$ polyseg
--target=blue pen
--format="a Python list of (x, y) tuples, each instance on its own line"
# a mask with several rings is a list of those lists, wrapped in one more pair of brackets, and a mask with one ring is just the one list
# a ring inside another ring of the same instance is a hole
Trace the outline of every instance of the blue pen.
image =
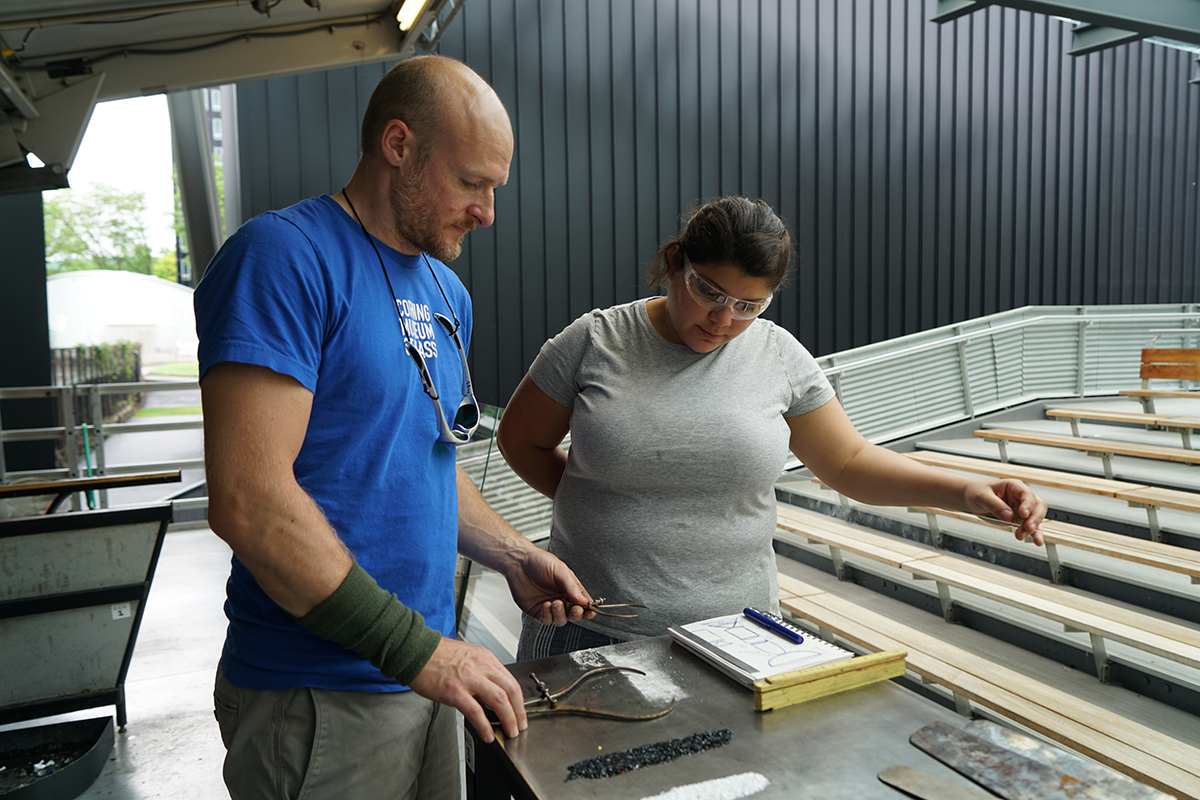
[(746, 618), (760, 626), (782, 637), (795, 644), (803, 644), (804, 638), (800, 631), (776, 616), (746, 606), (743, 612)]

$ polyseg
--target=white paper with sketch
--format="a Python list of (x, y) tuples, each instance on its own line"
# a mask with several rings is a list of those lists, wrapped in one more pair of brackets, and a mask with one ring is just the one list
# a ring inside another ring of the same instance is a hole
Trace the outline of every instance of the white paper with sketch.
[(668, 629), (672, 639), (745, 686), (750, 686), (757, 680), (828, 663), (852, 658), (855, 654), (829, 643), (806, 631), (803, 643), (795, 644), (750, 621), (742, 614), (733, 614), (673, 627)]

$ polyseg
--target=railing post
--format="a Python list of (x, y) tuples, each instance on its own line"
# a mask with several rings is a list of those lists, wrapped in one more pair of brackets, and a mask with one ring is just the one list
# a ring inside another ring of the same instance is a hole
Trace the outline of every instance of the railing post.
[[(1090, 323), (1086, 320), (1082, 320), (1078, 323), (1077, 374), (1077, 396), (1084, 397), (1086, 383), (1085, 379), (1086, 367), (1086, 336), (1087, 328)], [(1078, 313), (1084, 313), (1086, 309), (1080, 308)]]
[[(835, 391), (835, 395), (840, 405), (845, 406), (842, 389), (842, 372), (837, 372), (832, 376), (831, 383), (832, 387)], [(831, 366), (838, 366), (838, 360), (836, 356), (829, 359)]]
[[(63, 459), (68, 471), (68, 478), (79, 478), (78, 457), (78, 436), (76, 430), (76, 395), (73, 385), (64, 385), (59, 387), (60, 421), (64, 431), (63, 446)], [(71, 508), (74, 512), (79, 510), (79, 502), (78, 493), (72, 493), (70, 497)]]
[(7, 484), (7, 476), (4, 452), (3, 435), (3, 426), (2, 417), (0, 417), (0, 484)]
[[(960, 370), (965, 413), (968, 418), (975, 417), (966, 347), (966, 343), (960, 338), (957, 343), (958, 356), (960, 364)], [(954, 326), (955, 337), (961, 337), (964, 332), (962, 326)]]
[[(100, 384), (93, 384), (86, 387), (88, 393), (89, 415), (93, 434), (90, 439), (92, 452), (95, 461), (94, 474), (99, 475), (105, 475), (104, 437), (103, 398)], [(107, 491), (102, 489), (99, 493), (98, 508), (107, 508)]]
[[(1185, 323), (1184, 328), (1197, 328), (1196, 344), (1192, 346), (1200, 347), (1200, 319), (1193, 318)], [(1189, 304), (1186, 308), (1187, 313), (1195, 313), (1200, 310), (1200, 305), (1196, 304)], [(1195, 387), (1198, 382), (1188, 382), (1185, 386), (1190, 386)], [(1185, 344), (1186, 347), (1186, 339)]]

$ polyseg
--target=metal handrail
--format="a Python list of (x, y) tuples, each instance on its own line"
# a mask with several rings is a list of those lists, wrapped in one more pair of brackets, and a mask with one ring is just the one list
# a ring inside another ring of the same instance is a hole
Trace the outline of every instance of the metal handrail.
[[(816, 358), (857, 427), (873, 442), (888, 442), (932, 428), (969, 420), (983, 414), (1041, 399), (1111, 394), (1136, 384), (1140, 350), (1171, 334), (1181, 337), (1185, 346), (1200, 346), (1200, 304), (1132, 306), (1081, 306), (1025, 307)], [(1104, 366), (1134, 364), (1131, 372), (1106, 380)], [(908, 367), (919, 377), (905, 376), (901, 367)], [(1063, 386), (1064, 378), (1072, 379), (1069, 389)]]
[[(985, 327), (966, 333), (953, 333), (935, 340), (909, 346), (899, 350), (892, 349), (895, 343), (907, 339), (929, 336), (948, 329), (958, 329), (968, 325), (978, 325), (982, 322), (993, 317), (986, 317), (888, 341), (818, 358), (819, 363), (826, 359), (843, 359), (859, 353), (889, 346), (885, 352), (846, 363), (830, 364), (821, 368), (827, 377), (937, 349), (999, 334), (1048, 324), (1077, 326), (1082, 322), (1088, 325), (1120, 322), (1145, 322), (1144, 315), (1126, 314), (1095, 317), (1040, 314), (1036, 316), (996, 326)], [(1158, 322), (1173, 320), (1194, 322), (1200, 326), (1200, 311), (1192, 313), (1155, 314), (1151, 320)], [(1158, 336), (1173, 333), (1200, 337), (1200, 327), (1193, 331), (1187, 328), (1167, 329), (1159, 328), (1145, 331)]]
[[(105, 438), (113, 434), (177, 430), (202, 430), (203, 418), (167, 422), (90, 424), (75, 421), (76, 399), (82, 397), (94, 406), (94, 419), (99, 419), (99, 398), (106, 394), (126, 394), (199, 389), (199, 381), (149, 382), (65, 385), (61, 386), (0, 388), (0, 400), (11, 399), (49, 398), (57, 399), (61, 423), (56, 427), (5, 429), (0, 417), (0, 443), (23, 441), (53, 441), (67, 453), (75, 453), (87, 427), (96, 460), (95, 473), (99, 475), (130, 474), (168, 469), (204, 468), (204, 459), (169, 460), (115, 465), (107, 465), (104, 453)], [(73, 458), (65, 466), (48, 469), (8, 471), (0, 445), (0, 484), (23, 478), (52, 479), (81, 477), (86, 468)], [(107, 506), (105, 493), (101, 493), (101, 507)]]

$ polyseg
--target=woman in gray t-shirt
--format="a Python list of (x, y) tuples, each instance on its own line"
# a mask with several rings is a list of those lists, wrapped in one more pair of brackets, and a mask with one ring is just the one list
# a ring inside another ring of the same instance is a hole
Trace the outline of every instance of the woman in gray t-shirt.
[[(498, 446), (516, 473), (554, 501), (549, 549), (571, 567), (592, 596), (647, 605), (632, 619), (602, 616), (558, 628), (525, 618), (517, 656), (520, 661), (667, 632), (665, 628), (757, 606), (779, 613), (773, 541), (776, 519), (774, 487), (790, 451), (825, 484), (860, 501), (881, 505), (933, 505), (1018, 520), (1017, 537), (1031, 536), (1038, 545), (1046, 504), (1023, 483), (1013, 480), (981, 481), (929, 467), (867, 442), (854, 428), (812, 356), (787, 330), (759, 317), (787, 277), (792, 251), (789, 229), (764, 201), (724, 196), (703, 205), (687, 218), (679, 235), (661, 247), (649, 269), (649, 282), (666, 288), (666, 295), (585, 314), (545, 344), (506, 408), (498, 432)], [(559, 447), (570, 431), (569, 452)]]

